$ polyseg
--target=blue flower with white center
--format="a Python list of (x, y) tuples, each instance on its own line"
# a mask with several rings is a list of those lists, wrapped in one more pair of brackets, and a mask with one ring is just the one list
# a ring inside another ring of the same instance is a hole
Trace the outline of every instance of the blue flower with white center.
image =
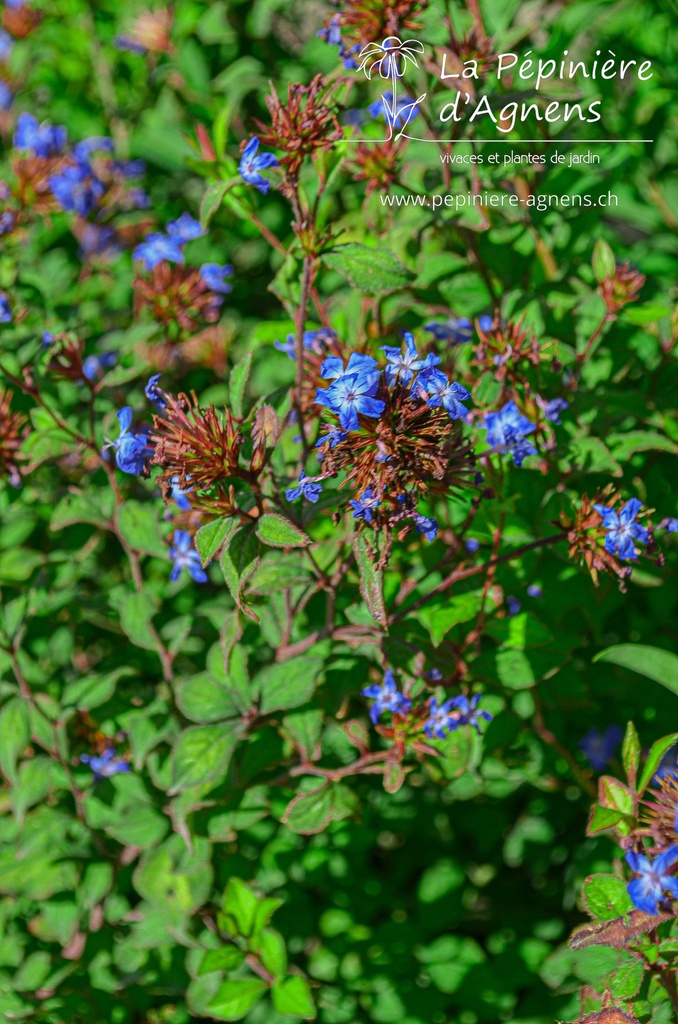
[(678, 846), (673, 845), (652, 860), (640, 853), (629, 851), (625, 858), (632, 870), (639, 876), (628, 883), (627, 890), (630, 898), (636, 908), (648, 914), (655, 915), (659, 913), (659, 904), (671, 899), (678, 899), (678, 879), (670, 873), (671, 869), (678, 861)]
[(78, 165), (65, 167), (59, 174), (49, 176), (49, 185), (54, 198), (64, 211), (75, 213), (82, 217), (86, 217), (98, 207), (99, 203), (105, 192), (105, 187), (92, 173), (88, 166)]
[(487, 432), (487, 443), (502, 453), (510, 452), (516, 466), (520, 467), (527, 456), (537, 452), (536, 447), (525, 438), (536, 429), (536, 425), (521, 413), (514, 401), (509, 401), (500, 411), (485, 414), (485, 428)]
[(162, 392), (158, 385), (162, 375), (158, 372), (150, 377), (145, 387), (144, 392), (147, 399), (159, 409), (164, 409), (167, 405)]
[(177, 238), (170, 237), (161, 233), (151, 233), (134, 250), (133, 256), (135, 260), (143, 262), (147, 271), (151, 271), (160, 263), (164, 261), (173, 262), (183, 265), (185, 261), (181, 241)]
[(272, 153), (266, 152), (258, 153), (259, 145), (259, 138), (255, 135), (249, 141), (243, 151), (238, 168), (238, 172), (246, 183), (254, 186), (263, 194), (267, 194), (271, 184), (260, 172), (269, 168), (279, 166), (278, 158)]
[[(342, 428), (349, 431), (359, 429), (359, 414), (372, 418), (379, 418), (385, 407), (385, 402), (374, 397), (379, 385), (379, 372), (366, 370), (356, 373), (343, 373), (328, 389), (317, 389), (315, 403), (328, 407), (337, 414)], [(323, 365), (322, 376), (328, 378), (329, 374), (323, 372), (327, 364), (336, 360), (331, 356)], [(337, 358), (336, 362), (341, 364), (341, 360)]]
[(112, 139), (108, 137), (91, 137), (76, 144), (73, 148), (73, 154), (77, 161), (86, 166), (89, 170), (89, 161), (93, 152), (112, 152), (114, 149), (114, 144)]
[(375, 701), (369, 712), (372, 721), (375, 726), (384, 711), (401, 714), (406, 714), (411, 708), (411, 701), (398, 691), (392, 671), (387, 668), (382, 685), (372, 684), (362, 690), (361, 694)]
[(444, 739), (452, 731), (456, 730), (459, 725), (459, 712), (456, 707), (454, 698), (447, 700), (438, 707), (436, 699), (432, 698), (430, 703), (429, 714), (424, 726), (425, 733), (431, 738)]
[(362, 519), (368, 523), (373, 522), (373, 510), (382, 503), (372, 489), (367, 489), (359, 498), (350, 500), (350, 504), (353, 509), (353, 515), (354, 519)]
[(377, 361), (369, 355), (353, 352), (349, 358), (348, 363), (344, 366), (343, 360), (336, 356), (328, 356), (321, 365), (320, 374), (324, 380), (338, 380), (344, 376), (357, 374), (364, 375), (373, 372), (373, 379), (377, 381), (380, 373), (377, 367)]
[(18, 149), (30, 150), (35, 156), (46, 158), (57, 155), (62, 152), (66, 144), (67, 134), (64, 126), (53, 126), (47, 122), (40, 124), (34, 116), (24, 112), (18, 118), (13, 138), (13, 145)]
[(494, 317), (488, 314), (483, 314), (478, 317), (478, 325), (480, 329), (484, 332), (488, 332), (492, 330), (494, 322)]
[(635, 520), (643, 504), (640, 500), (633, 498), (626, 503), (618, 514), (614, 509), (594, 503), (594, 508), (603, 518), (602, 526), (607, 532), (604, 544), (605, 548), (611, 555), (616, 556), (624, 560), (635, 560), (637, 555), (634, 545), (634, 541), (646, 544), (650, 539), (648, 530)]
[(291, 502), (297, 500), (302, 497), (313, 503), (317, 502), (322, 490), (322, 484), (314, 482), (313, 478), (308, 477), (304, 471), (301, 471), (297, 486), (286, 490), (285, 495), (286, 499)]
[(418, 533), (423, 533), (427, 541), (432, 542), (437, 537), (438, 527), (437, 521), (433, 518), (416, 513), (412, 517), (415, 523), (416, 529)]
[(482, 694), (477, 694), (470, 699), (464, 695), (452, 698), (452, 701), (460, 713), (459, 724), (473, 726), (480, 735), (480, 730), (479, 719), (490, 721), (494, 718), (490, 713), (483, 709), (478, 709), (478, 704), (482, 698)]
[(527, 587), (527, 595), (532, 598), (537, 599), (541, 599), (543, 596), (543, 591), (541, 586), (537, 584), (532, 584)]
[(542, 404), (542, 406), (546, 419), (559, 425), (561, 424), (560, 414), (569, 408), (569, 403), (562, 398), (558, 397)]
[(462, 418), (469, 412), (462, 403), (471, 397), (470, 393), (457, 382), (450, 382), (445, 374), (441, 370), (434, 369), (426, 374), (424, 385), (429, 395), (428, 404), (430, 408), (444, 407), (451, 420)]
[(11, 323), (13, 319), (13, 315), (7, 297), (4, 293), (0, 292), (0, 323)]
[(179, 477), (176, 476), (170, 479), (171, 486), (171, 490), (170, 494), (172, 499), (181, 511), (191, 511), (191, 505), (187, 496), (191, 488), (182, 488), (179, 483)]
[(147, 457), (150, 451), (145, 433), (134, 434), (130, 429), (132, 421), (132, 408), (126, 405), (117, 414), (120, 430), (118, 438), (113, 441), (106, 440), (103, 452), (112, 446), (115, 450), (115, 458), (116, 464), (121, 471), (133, 475), (138, 475), (144, 471)]
[(186, 569), (193, 580), (199, 583), (208, 582), (208, 577), (202, 566), (199, 554), (193, 546), (192, 538), (188, 532), (183, 530), (176, 530), (173, 537), (173, 543), (169, 550), (169, 556), (173, 563), (170, 577), (170, 581), (176, 581), (181, 574), (182, 570)]
[(205, 233), (199, 221), (186, 212), (184, 212), (175, 220), (168, 222), (166, 226), (167, 233), (172, 237), (177, 239), (182, 243), (188, 242), (204, 235)]
[(95, 782), (99, 781), (104, 778), (108, 778), (121, 773), (130, 773), (131, 767), (127, 761), (122, 757), (116, 756), (114, 748), (110, 747), (98, 755), (82, 754), (80, 758), (81, 763), (86, 764), (92, 770)]
[(447, 321), (440, 323), (432, 322), (424, 326), (424, 330), (430, 331), (437, 340), (445, 341), (454, 344), (461, 344), (470, 341), (473, 335), (474, 330), (472, 322), (468, 318), (464, 317), (459, 318), (451, 317)]
[(381, 350), (385, 352), (388, 365), (385, 371), (388, 384), (392, 387), (399, 380), (404, 384), (410, 383), (418, 371), (424, 366), (424, 362), (418, 354), (413, 334), (409, 332), (404, 332), (404, 349), (384, 345)]
[[(404, 95), (396, 98), (395, 110), (393, 120), (393, 128), (403, 128), (420, 113), (420, 108), (411, 97)], [(390, 119), (393, 108), (393, 92), (385, 91), (382, 96), (367, 108), (368, 113), (374, 118), (384, 117)]]
[(233, 274), (233, 268), (230, 264), (222, 265), (215, 263), (205, 263), (200, 268), (200, 276), (204, 284), (211, 290), (219, 294), (225, 295), (232, 291), (232, 284), (225, 279)]
[(114, 367), (117, 362), (117, 354), (114, 352), (109, 352), (99, 355), (89, 355), (82, 362), (83, 374), (86, 380), (91, 381), (95, 380), (107, 369)]
[(623, 732), (617, 724), (611, 724), (602, 732), (594, 726), (580, 740), (579, 747), (592, 768), (597, 771), (603, 771), (614, 757), (617, 749), (623, 737)]
[(46, 348), (52, 345), (56, 337), (49, 331), (44, 331), (42, 337), (42, 347)]

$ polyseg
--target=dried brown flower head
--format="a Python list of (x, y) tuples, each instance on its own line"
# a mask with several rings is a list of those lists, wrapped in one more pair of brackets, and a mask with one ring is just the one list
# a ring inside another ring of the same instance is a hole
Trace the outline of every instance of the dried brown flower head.
[(14, 486), (20, 486), (20, 471), (17, 463), (20, 458), (20, 448), (25, 431), (26, 419), (22, 414), (11, 411), (12, 394), (8, 391), (0, 391), (0, 473), (8, 478), (10, 483)]
[(380, 144), (370, 144), (360, 143), (355, 150), (354, 162), (359, 169), (355, 175), (355, 180), (363, 180), (367, 182), (367, 192), (368, 196), (376, 190), (389, 192), (391, 185), (398, 180), (398, 163), (403, 149), (388, 141)]
[(133, 284), (135, 316), (146, 308), (150, 309), (153, 319), (167, 327), (175, 324), (184, 331), (194, 332), (201, 323), (215, 323), (220, 317), (220, 299), (203, 281), (198, 269), (171, 265), (164, 260), (154, 267), (148, 276), (137, 273)]
[(653, 786), (647, 793), (643, 801), (643, 806), (641, 814), (641, 821), (649, 830), (656, 844), (662, 847), (678, 842), (678, 833), (676, 820), (678, 811), (678, 776), (673, 772), (669, 770), (657, 782), (657, 786)]
[(569, 547), (568, 556), (586, 565), (590, 571), (594, 584), (598, 585), (598, 572), (612, 572), (622, 581), (621, 588), (625, 589), (624, 580), (630, 575), (631, 569), (623, 566), (603, 547), (606, 531), (602, 528), (603, 518), (594, 507), (594, 503), (611, 505), (620, 500), (620, 495), (614, 492), (613, 485), (609, 485), (591, 501), (587, 495), (583, 495), (573, 517), (569, 517), (563, 513), (558, 524), (566, 528)]
[(599, 284), (599, 291), (605, 302), (609, 313), (614, 314), (623, 309), (625, 305), (637, 299), (638, 295), (646, 280), (645, 276), (633, 268), (627, 261), (622, 264), (618, 264), (615, 268), (614, 275), (606, 278)]
[(270, 95), (265, 98), (271, 119), (270, 127), (258, 121), (257, 126), (261, 144), (283, 150), (286, 154), (279, 159), (281, 165), (286, 167), (289, 177), (296, 178), (304, 157), (317, 151), (331, 148), (334, 142), (343, 138), (343, 131), (337, 119), (337, 110), (333, 102), (327, 103), (328, 95), (323, 77), (318, 73), (307, 87), (297, 83), (289, 84), (287, 98), (281, 101), (272, 83)]
[(405, 29), (414, 33), (422, 27), (419, 17), (427, 8), (429, 0), (345, 0), (339, 15), (340, 28), (347, 30), (345, 40), (348, 46), (358, 45), (362, 47), (372, 42), (379, 42), (385, 38), (402, 35)]
[(556, 356), (556, 343), (550, 339), (541, 344), (531, 328), (523, 329), (522, 322), (502, 321), (499, 316), (495, 315), (491, 329), (485, 330), (478, 326), (478, 342), (475, 348), (473, 364), (494, 372), (496, 381), (516, 383), (523, 381), (525, 364), (536, 367), (545, 360), (553, 361)]

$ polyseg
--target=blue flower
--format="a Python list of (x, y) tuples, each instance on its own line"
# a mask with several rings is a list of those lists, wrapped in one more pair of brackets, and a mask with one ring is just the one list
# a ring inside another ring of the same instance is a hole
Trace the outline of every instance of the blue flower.
[(167, 233), (172, 237), (177, 239), (182, 243), (188, 242), (204, 235), (205, 233), (199, 221), (185, 211), (178, 219), (168, 222), (166, 226)]
[(191, 505), (187, 496), (190, 492), (191, 488), (182, 488), (179, 484), (179, 477), (176, 476), (170, 479), (171, 487), (171, 497), (181, 511), (191, 511)]
[(451, 420), (462, 418), (469, 412), (462, 403), (471, 397), (470, 393), (457, 382), (450, 383), (446, 375), (441, 370), (433, 369), (425, 375), (424, 385), (429, 395), (428, 404), (431, 409), (442, 406), (446, 409)]
[(381, 502), (374, 493), (372, 489), (368, 489), (357, 499), (350, 500), (350, 504), (353, 509), (353, 517), (356, 519), (363, 519), (368, 523), (373, 522), (373, 509), (379, 506)]
[(243, 150), (238, 169), (239, 173), (245, 182), (254, 186), (264, 194), (268, 193), (270, 186), (270, 182), (262, 176), (261, 171), (279, 165), (278, 161), (273, 153), (258, 153), (259, 139), (255, 134), (249, 141)]
[(320, 30), (316, 33), (318, 37), (322, 39), (331, 45), (335, 45), (339, 47), (339, 56), (345, 69), (349, 70), (358, 68), (358, 64), (353, 55), (359, 51), (360, 47), (356, 44), (347, 49), (342, 42), (340, 24), (340, 14), (335, 14), (330, 20), (328, 27)]
[(621, 728), (615, 724), (611, 724), (602, 732), (593, 726), (580, 740), (579, 747), (592, 768), (597, 771), (603, 771), (614, 756), (617, 748), (622, 739), (623, 735)]
[(94, 381), (102, 372), (115, 366), (117, 362), (117, 354), (114, 352), (109, 352), (99, 355), (91, 354), (84, 359), (82, 364), (83, 370), (83, 375), (87, 381)]
[(87, 223), (82, 229), (79, 239), (83, 258), (87, 259), (95, 256), (99, 256), (110, 259), (119, 254), (121, 250), (115, 230), (110, 225)]
[(412, 381), (417, 371), (423, 367), (424, 362), (418, 355), (414, 337), (411, 332), (404, 332), (405, 350), (395, 347), (383, 346), (381, 350), (385, 352), (388, 365), (385, 371), (388, 384), (393, 387), (399, 378), (406, 385)]
[(321, 368), (321, 376), (326, 379), (337, 379), (328, 389), (317, 389), (315, 403), (326, 406), (338, 415), (341, 427), (349, 431), (359, 429), (359, 414), (373, 418), (379, 418), (385, 407), (385, 402), (374, 397), (378, 388), (380, 372), (373, 369), (377, 362), (370, 357), (353, 352), (345, 369), (342, 360), (337, 357), (330, 357), (325, 360)]
[(487, 314), (483, 314), (478, 317), (478, 324), (480, 329), (484, 332), (488, 332), (492, 330), (494, 322), (494, 316)]
[[(409, 97), (404, 95), (397, 97), (393, 122), (394, 128), (403, 128), (420, 113), (420, 107)], [(367, 107), (368, 112), (374, 119), (382, 116), (387, 117), (386, 104), (390, 111), (393, 107), (393, 95), (391, 91), (385, 91), (382, 97)]]
[(10, 210), (4, 210), (0, 215), (0, 237), (12, 231), (14, 228), (16, 221), (16, 214)]
[(0, 111), (7, 111), (11, 109), (14, 99), (14, 94), (11, 88), (7, 82), (1, 79), (0, 80)]
[(512, 617), (516, 615), (520, 612), (522, 606), (520, 601), (516, 597), (512, 595), (507, 595), (506, 601), (509, 617)]
[(530, 442), (526, 440), (526, 436), (534, 431), (537, 426), (521, 413), (514, 401), (509, 401), (500, 411), (485, 414), (485, 428), (487, 432), (487, 443), (502, 453), (510, 452), (516, 466), (520, 467), (527, 456), (537, 452), (536, 447)]
[(4, 293), (0, 292), (0, 323), (11, 323), (13, 319), (13, 315), (7, 297)]
[(14, 41), (11, 35), (3, 29), (0, 29), (0, 61), (6, 61), (9, 56), (10, 55), (14, 45)]
[(183, 264), (185, 260), (181, 241), (175, 237), (170, 237), (161, 233), (150, 233), (145, 240), (134, 249), (133, 255), (135, 260), (142, 261), (148, 271), (153, 270), (160, 262), (165, 261)]
[(192, 546), (192, 539), (189, 533), (183, 530), (178, 530), (174, 532), (173, 543), (169, 550), (169, 556), (173, 563), (170, 577), (170, 581), (177, 581), (183, 569), (187, 569), (190, 575), (195, 582), (203, 583), (208, 581), (208, 577), (202, 566), (199, 554)]
[(216, 263), (205, 263), (200, 268), (200, 276), (204, 284), (213, 291), (220, 294), (229, 294), (232, 290), (232, 285), (224, 279), (233, 274), (233, 269), (231, 265), (220, 265)]
[(652, 860), (642, 854), (631, 851), (627, 853), (625, 858), (631, 869), (639, 875), (628, 884), (627, 888), (629, 896), (637, 909), (652, 915), (657, 915), (660, 904), (670, 897), (678, 899), (678, 879), (668, 872), (678, 860), (678, 846), (673, 845)]
[(116, 756), (114, 748), (109, 747), (99, 755), (81, 754), (80, 759), (81, 763), (88, 765), (93, 773), (95, 783), (96, 782), (120, 773), (127, 773), (131, 771), (130, 765), (124, 758)]
[(148, 52), (147, 47), (128, 36), (119, 35), (114, 38), (114, 45), (117, 49), (124, 50), (137, 54), (144, 55)]
[(424, 726), (424, 730), (429, 737), (433, 738), (444, 739), (448, 733), (457, 729), (459, 725), (459, 714), (454, 698), (449, 699), (439, 706), (435, 698), (431, 698), (429, 714)]
[[(326, 427), (326, 433), (322, 435), (316, 442), (314, 448), (321, 448), (325, 443), (329, 443), (330, 450), (334, 449), (337, 445), (347, 437), (347, 433), (337, 426), (331, 426)], [(322, 458), (321, 453), (318, 458)]]
[(628, 501), (618, 514), (614, 509), (594, 503), (594, 508), (603, 518), (602, 526), (607, 532), (604, 544), (606, 550), (613, 555), (617, 555), (624, 560), (635, 560), (637, 556), (634, 546), (634, 539), (644, 544), (650, 540), (648, 530), (634, 520), (642, 507), (642, 502), (634, 498)]
[(133, 475), (137, 475), (143, 472), (149, 451), (148, 443), (145, 433), (134, 434), (130, 430), (132, 419), (132, 408), (126, 405), (117, 414), (120, 430), (118, 438), (114, 441), (107, 441), (104, 450), (112, 446), (115, 450), (115, 458), (116, 464), (121, 471)]
[(543, 591), (540, 585), (536, 584), (532, 584), (527, 587), (527, 595), (532, 598), (539, 599), (543, 597)]
[(115, 171), (125, 177), (138, 177), (144, 174), (146, 169), (146, 165), (144, 161), (140, 159), (134, 159), (130, 160), (116, 160), (112, 162), (112, 166)]
[(147, 399), (159, 409), (165, 409), (167, 404), (164, 399), (162, 390), (157, 386), (161, 376), (160, 372), (150, 377), (145, 387), (144, 392)]
[(416, 513), (412, 517), (415, 523), (416, 528), (418, 533), (423, 533), (427, 541), (432, 542), (436, 538), (438, 530), (438, 525), (435, 519)]
[(23, 113), (18, 118), (13, 138), (13, 143), (16, 148), (32, 151), (35, 156), (46, 158), (57, 155), (62, 151), (66, 144), (67, 134), (64, 126), (53, 126), (46, 122), (39, 124), (36, 118), (31, 114)]
[(411, 709), (411, 701), (398, 691), (392, 671), (387, 668), (382, 685), (372, 684), (362, 690), (361, 694), (375, 701), (369, 712), (372, 721), (375, 725), (385, 710), (394, 713), (405, 714)]
[(424, 326), (425, 330), (430, 331), (437, 340), (446, 341), (454, 344), (458, 344), (468, 342), (471, 338), (473, 334), (473, 324), (468, 318), (464, 317), (458, 318), (453, 317), (442, 323), (432, 322)]
[(66, 167), (57, 175), (50, 175), (49, 180), (50, 188), (54, 197), (63, 210), (85, 217), (96, 209), (105, 191), (103, 184), (93, 175), (88, 167), (80, 165), (71, 165)]
[(97, 151), (113, 152), (114, 144), (112, 139), (108, 137), (91, 137), (76, 144), (73, 148), (73, 154), (78, 162), (89, 168), (89, 161), (91, 154)]
[(42, 337), (42, 347), (46, 348), (52, 345), (56, 337), (49, 331), (44, 331)]
[(302, 470), (299, 476), (298, 486), (286, 490), (285, 495), (286, 499), (291, 502), (303, 497), (313, 503), (318, 501), (322, 489), (322, 485), (313, 481), (313, 479), (308, 477), (304, 471)]
[(678, 533), (678, 518), (669, 517), (664, 519), (659, 523), (658, 528), (664, 529), (670, 533)]
[(539, 400), (544, 412), (546, 419), (557, 424), (561, 424), (560, 413), (569, 408), (569, 403), (562, 398), (556, 398), (544, 403), (543, 400)]
[(477, 694), (469, 700), (466, 696), (460, 696), (452, 699), (456, 708), (460, 710), (459, 724), (464, 725), (471, 725), (480, 733), (479, 719), (483, 719), (487, 721), (491, 721), (493, 717), (490, 713), (482, 709), (478, 710), (478, 704), (482, 698), (482, 694)]
[(678, 765), (677, 750), (675, 746), (671, 746), (663, 756), (655, 773), (652, 779), (652, 784), (656, 786), (660, 785), (662, 779), (669, 775), (674, 777), (678, 782)]
[(480, 546), (480, 542), (475, 538), (469, 538), (464, 542), (464, 546), (467, 552), (470, 554), (477, 552)]

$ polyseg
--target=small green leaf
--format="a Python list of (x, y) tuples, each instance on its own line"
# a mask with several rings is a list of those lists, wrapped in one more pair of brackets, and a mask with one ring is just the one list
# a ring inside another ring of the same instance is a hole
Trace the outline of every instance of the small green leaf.
[(275, 513), (266, 513), (257, 521), (256, 530), (258, 538), (266, 545), (279, 548), (290, 547), (304, 547), (311, 543), (310, 539), (301, 529), (284, 517)]
[(234, 417), (238, 419), (242, 418), (243, 412), (243, 402), (246, 386), (249, 378), (253, 356), (251, 350), (235, 365), (231, 371), (229, 378), (229, 399), (230, 409)]
[(315, 1018), (316, 1013), (309, 984), (306, 980), (298, 976), (291, 976), (284, 981), (272, 985), (271, 994), (274, 1008), (279, 1014), (297, 1016), (309, 1019)]
[(673, 733), (655, 742), (650, 749), (641, 775), (638, 787), (638, 794), (641, 795), (654, 776), (664, 756), (670, 748), (678, 742), (678, 733)]
[(208, 1007), (209, 1014), (219, 1020), (234, 1021), (242, 1019), (262, 996), (267, 989), (266, 983), (259, 979), (239, 979), (226, 981), (220, 986)]
[(235, 723), (231, 722), (222, 725), (192, 726), (183, 731), (176, 742), (170, 757), (171, 769), (171, 781), (169, 794), (173, 795), (188, 787), (218, 782), (225, 775), (232, 754), (241, 736), (242, 728), (239, 721)]
[(223, 198), (229, 186), (229, 182), (225, 181), (217, 181), (208, 185), (202, 197), (200, 205), (200, 222), (204, 231), (206, 229), (215, 213), (217, 212), (223, 200)]
[(323, 831), (331, 821), (339, 821), (353, 814), (357, 805), (357, 799), (351, 790), (340, 784), (329, 784), (299, 795), (292, 800), (286, 809), (282, 822), (292, 831), (301, 834), (308, 835)]
[(383, 595), (383, 571), (375, 566), (367, 539), (362, 532), (355, 535), (354, 546), (354, 551), (359, 572), (360, 591), (372, 616), (379, 625), (386, 627), (388, 620)]
[(582, 891), (582, 898), (586, 911), (595, 919), (611, 920), (621, 917), (633, 908), (633, 904), (628, 894), (626, 884), (621, 878), (610, 874), (594, 874), (585, 879)]
[(202, 724), (238, 717), (239, 710), (225, 687), (221, 685), (207, 673), (201, 673), (179, 684), (176, 690), (176, 700), (181, 711), (190, 721)]
[(213, 521), (200, 528), (195, 535), (195, 547), (199, 555), (204, 568), (218, 552), (224, 543), (228, 542), (238, 527), (237, 519), (225, 517)]
[(598, 239), (595, 244), (593, 251), (592, 264), (596, 279), (599, 284), (614, 276), (616, 267), (616, 263), (613, 251), (607, 243), (602, 239)]
[(372, 248), (352, 242), (332, 249), (322, 254), (321, 259), (329, 267), (337, 271), (349, 280), (354, 287), (367, 294), (385, 294), (405, 287), (414, 276), (389, 250)]
[(252, 934), (253, 926), (259, 899), (252, 889), (243, 881), (236, 877), (231, 877), (228, 882), (223, 901), (223, 910), (234, 919), (240, 934), (246, 937)]
[(605, 649), (594, 657), (593, 662), (609, 662), (636, 672), (661, 684), (678, 695), (678, 656), (670, 652), (650, 646), (637, 644), (622, 644)]
[(131, 549), (140, 552), (165, 559), (169, 550), (162, 540), (160, 526), (153, 503), (143, 503), (127, 499), (119, 509), (117, 517), (119, 531)]
[(261, 962), (267, 971), (277, 980), (283, 977), (287, 970), (287, 953), (284, 939), (280, 933), (272, 929), (263, 929), (257, 937), (255, 948)]
[(20, 696), (9, 699), (0, 712), (0, 768), (10, 782), (16, 782), (16, 767), (18, 758), (28, 744), (30, 737), (28, 707), (26, 701)]
[(224, 546), (220, 558), (220, 564), (226, 582), (233, 598), (239, 608), (254, 621), (258, 621), (258, 617), (246, 604), (243, 600), (242, 593), (247, 582), (255, 572), (259, 563), (259, 553), (260, 547), (254, 524), (246, 524), (238, 529)]
[(315, 689), (317, 680), (324, 663), (319, 659), (302, 656), (268, 666), (259, 673), (255, 681), (261, 695), (260, 704), (260, 712), (265, 715), (275, 710), (295, 708), (305, 704), (311, 697)]
[(631, 999), (637, 994), (642, 982), (646, 965), (641, 959), (633, 959), (623, 964), (610, 974), (607, 986), (615, 999)]
[(235, 946), (227, 946), (213, 950), (209, 950), (205, 953), (198, 972), (200, 976), (217, 971), (224, 971), (228, 972), (237, 968), (244, 962), (246, 953)]
[(640, 745), (637, 733), (633, 722), (628, 722), (627, 727), (622, 746), (622, 757), (623, 763), (627, 776), (629, 787), (634, 788), (638, 769), (640, 761)]
[(587, 835), (594, 835), (598, 833), (615, 827), (621, 822), (624, 817), (623, 813), (619, 810), (602, 807), (596, 803), (592, 809), (587, 828)]
[(611, 776), (603, 776), (599, 779), (598, 790), (598, 802), (603, 807), (619, 811), (625, 815), (633, 815), (634, 805), (633, 795), (626, 785)]

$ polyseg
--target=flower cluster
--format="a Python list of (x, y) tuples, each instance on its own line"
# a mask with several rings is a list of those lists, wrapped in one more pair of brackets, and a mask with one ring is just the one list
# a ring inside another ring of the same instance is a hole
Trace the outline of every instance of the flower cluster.
[(591, 501), (587, 495), (583, 495), (573, 517), (561, 513), (560, 524), (566, 529), (570, 556), (586, 564), (595, 583), (598, 583), (598, 572), (612, 571), (622, 581), (631, 575), (631, 566), (621, 566), (620, 561), (636, 561), (640, 552), (638, 544), (644, 545), (649, 554), (655, 547), (651, 524), (644, 526), (636, 520), (641, 513), (642, 503), (637, 499), (631, 499), (618, 511), (613, 507), (620, 501), (620, 496), (610, 484), (598, 496), (598, 501)]
[(421, 28), (419, 17), (427, 7), (429, 0), (390, 0), (386, 5), (379, 0), (334, 0), (341, 9), (328, 20), (323, 31), (327, 33), (327, 41), (337, 44), (337, 35), (341, 41), (341, 28), (346, 29), (349, 41), (343, 46), (345, 52), (349, 55), (379, 39), (396, 37), (405, 30), (415, 32)]
[(343, 130), (338, 122), (336, 109), (329, 97), (322, 75), (316, 75), (308, 86), (295, 83), (289, 85), (287, 97), (281, 100), (273, 86), (266, 102), (271, 121), (270, 126), (257, 121), (260, 141), (263, 145), (282, 150), (284, 154), (278, 162), (285, 168), (289, 181), (295, 182), (304, 157), (331, 148), (334, 143), (343, 137)]

